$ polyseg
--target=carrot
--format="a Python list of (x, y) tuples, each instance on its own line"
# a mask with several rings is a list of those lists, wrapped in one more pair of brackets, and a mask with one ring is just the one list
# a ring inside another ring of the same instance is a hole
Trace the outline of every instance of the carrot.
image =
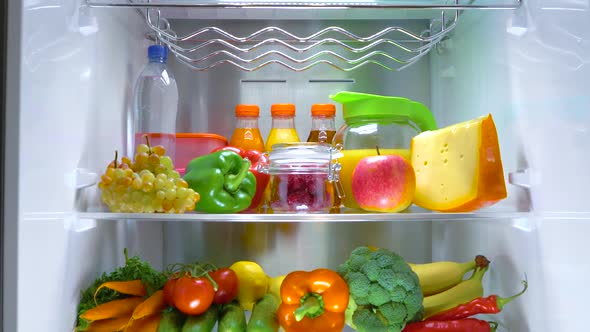
[(165, 306), (164, 296), (162, 290), (157, 290), (159, 291), (154, 292), (150, 297), (143, 302), (137, 306), (133, 312), (132, 317), (133, 320), (137, 320), (147, 316), (158, 313), (163, 310)]
[(131, 315), (136, 307), (143, 301), (143, 297), (131, 297), (123, 299), (107, 302), (87, 311), (80, 315), (80, 318), (89, 321), (93, 321), (122, 317), (127, 315)]
[(120, 317), (114, 318), (93, 322), (91, 323), (89, 327), (85, 332), (114, 332), (123, 331), (126, 327), (130, 320), (130, 316), (122, 316)]
[(161, 313), (157, 313), (143, 318), (138, 320), (132, 320), (129, 326), (125, 330), (125, 332), (157, 332), (158, 330), (162, 315)]
[(137, 296), (143, 296), (147, 295), (147, 291), (142, 281), (140, 280), (133, 280), (131, 281), (113, 281), (102, 283), (96, 290), (94, 294), (94, 298), (96, 303), (96, 297), (99, 291), (104, 288), (108, 288), (116, 291), (122, 294)]

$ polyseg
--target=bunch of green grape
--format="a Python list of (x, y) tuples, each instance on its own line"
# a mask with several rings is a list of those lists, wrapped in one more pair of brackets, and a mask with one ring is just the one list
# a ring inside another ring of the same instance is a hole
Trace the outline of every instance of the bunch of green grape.
[(128, 162), (132, 169), (138, 173), (143, 170), (147, 170), (156, 175), (161, 174), (166, 174), (173, 178), (181, 178), (178, 172), (174, 171), (172, 159), (168, 156), (165, 155), (166, 149), (162, 146), (157, 146), (151, 147), (147, 144), (140, 144), (137, 148), (133, 165), (128, 158), (121, 158), (124, 163)]
[(101, 191), (101, 199), (109, 208), (113, 212), (151, 213), (155, 212), (178, 213), (193, 210), (200, 197), (193, 189), (188, 188), (187, 182), (181, 178), (178, 172), (174, 170), (171, 158), (165, 155), (165, 149), (161, 146), (150, 147), (149, 144), (139, 144), (133, 163), (128, 157), (121, 158), (121, 164), (117, 160), (117, 154), (102, 176), (98, 186)]

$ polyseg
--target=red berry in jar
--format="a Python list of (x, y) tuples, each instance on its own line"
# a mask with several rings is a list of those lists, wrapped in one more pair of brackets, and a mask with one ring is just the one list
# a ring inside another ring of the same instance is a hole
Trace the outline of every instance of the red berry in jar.
[(275, 175), (271, 181), (271, 207), (276, 210), (291, 211), (291, 212), (304, 211), (313, 211), (313, 212), (325, 210), (330, 208), (332, 204), (332, 185), (328, 182), (328, 178), (327, 174), (317, 173), (299, 174)]
[(332, 162), (333, 149), (329, 145), (313, 143), (287, 143), (274, 146), (269, 155), (269, 162), (268, 171), (271, 176), (270, 185), (270, 206), (274, 212), (329, 212), (333, 204), (334, 185), (329, 179), (330, 174), (338, 175), (331, 167), (337, 164)]

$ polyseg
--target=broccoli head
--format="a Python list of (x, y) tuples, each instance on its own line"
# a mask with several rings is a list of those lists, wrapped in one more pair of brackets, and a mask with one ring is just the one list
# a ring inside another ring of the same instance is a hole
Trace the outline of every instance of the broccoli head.
[(377, 314), (369, 308), (363, 307), (357, 309), (353, 314), (352, 318), (353, 322), (356, 327), (357, 331), (362, 332), (388, 332), (388, 323)]
[(370, 260), (365, 262), (361, 268), (361, 272), (372, 282), (377, 282), (379, 279), (382, 268), (380, 268), (376, 261), (372, 260)]
[(377, 283), (372, 283), (369, 289), (368, 300), (371, 305), (376, 307), (380, 307), (382, 305), (391, 301), (391, 298), (389, 292), (387, 291)]
[(348, 285), (350, 290), (351, 294), (358, 298), (366, 298), (369, 294), (369, 290), (371, 285), (371, 281), (363, 274), (360, 272), (352, 272), (347, 274), (347, 278), (344, 278)]
[(387, 317), (391, 320), (396, 321), (402, 321), (406, 318), (407, 314), (406, 308), (403, 304), (394, 302), (390, 302), (383, 305), (379, 308), (379, 312), (380, 312), (382, 316)]
[(391, 332), (401, 332), (407, 323), (421, 319), (423, 314), (423, 296), (418, 277), (402, 257), (387, 249), (372, 250), (367, 247), (357, 247), (351, 254), (348, 260), (337, 269), (349, 286), (351, 299), (356, 305), (352, 314), (348, 316), (347, 323), (361, 332), (365, 331), (376, 332), (382, 331)]

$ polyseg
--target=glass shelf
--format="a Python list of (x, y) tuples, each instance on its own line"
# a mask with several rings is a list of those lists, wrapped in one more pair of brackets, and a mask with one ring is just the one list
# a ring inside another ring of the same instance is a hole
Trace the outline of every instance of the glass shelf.
[(176, 222), (236, 222), (240, 223), (255, 222), (265, 223), (272, 222), (295, 222), (299, 223), (314, 222), (394, 222), (445, 221), (476, 220), (506, 220), (524, 218), (529, 218), (534, 215), (529, 212), (515, 212), (505, 211), (501, 212), (481, 211), (482, 212), (461, 213), (414, 212), (389, 214), (385, 213), (368, 213), (348, 212), (337, 214), (202, 214), (198, 213), (172, 214), (130, 213), (91, 212), (46, 214), (40, 213), (25, 214), (25, 219), (29, 221), (38, 220), (62, 220), (66, 219), (93, 220), (126, 220)]
[(518, 8), (521, 4), (522, 0), (412, 0), (370, 0), (366, 1), (352, 0), (329, 0), (325, 1), (309, 0), (288, 1), (266, 0), (239, 0), (241, 1), (223, 0), (86, 0), (90, 6), (113, 7), (166, 7), (170, 8), (177, 7), (232, 8), (259, 7), (316, 7), (345, 8), (377, 8), (428, 9), (511, 9)]

